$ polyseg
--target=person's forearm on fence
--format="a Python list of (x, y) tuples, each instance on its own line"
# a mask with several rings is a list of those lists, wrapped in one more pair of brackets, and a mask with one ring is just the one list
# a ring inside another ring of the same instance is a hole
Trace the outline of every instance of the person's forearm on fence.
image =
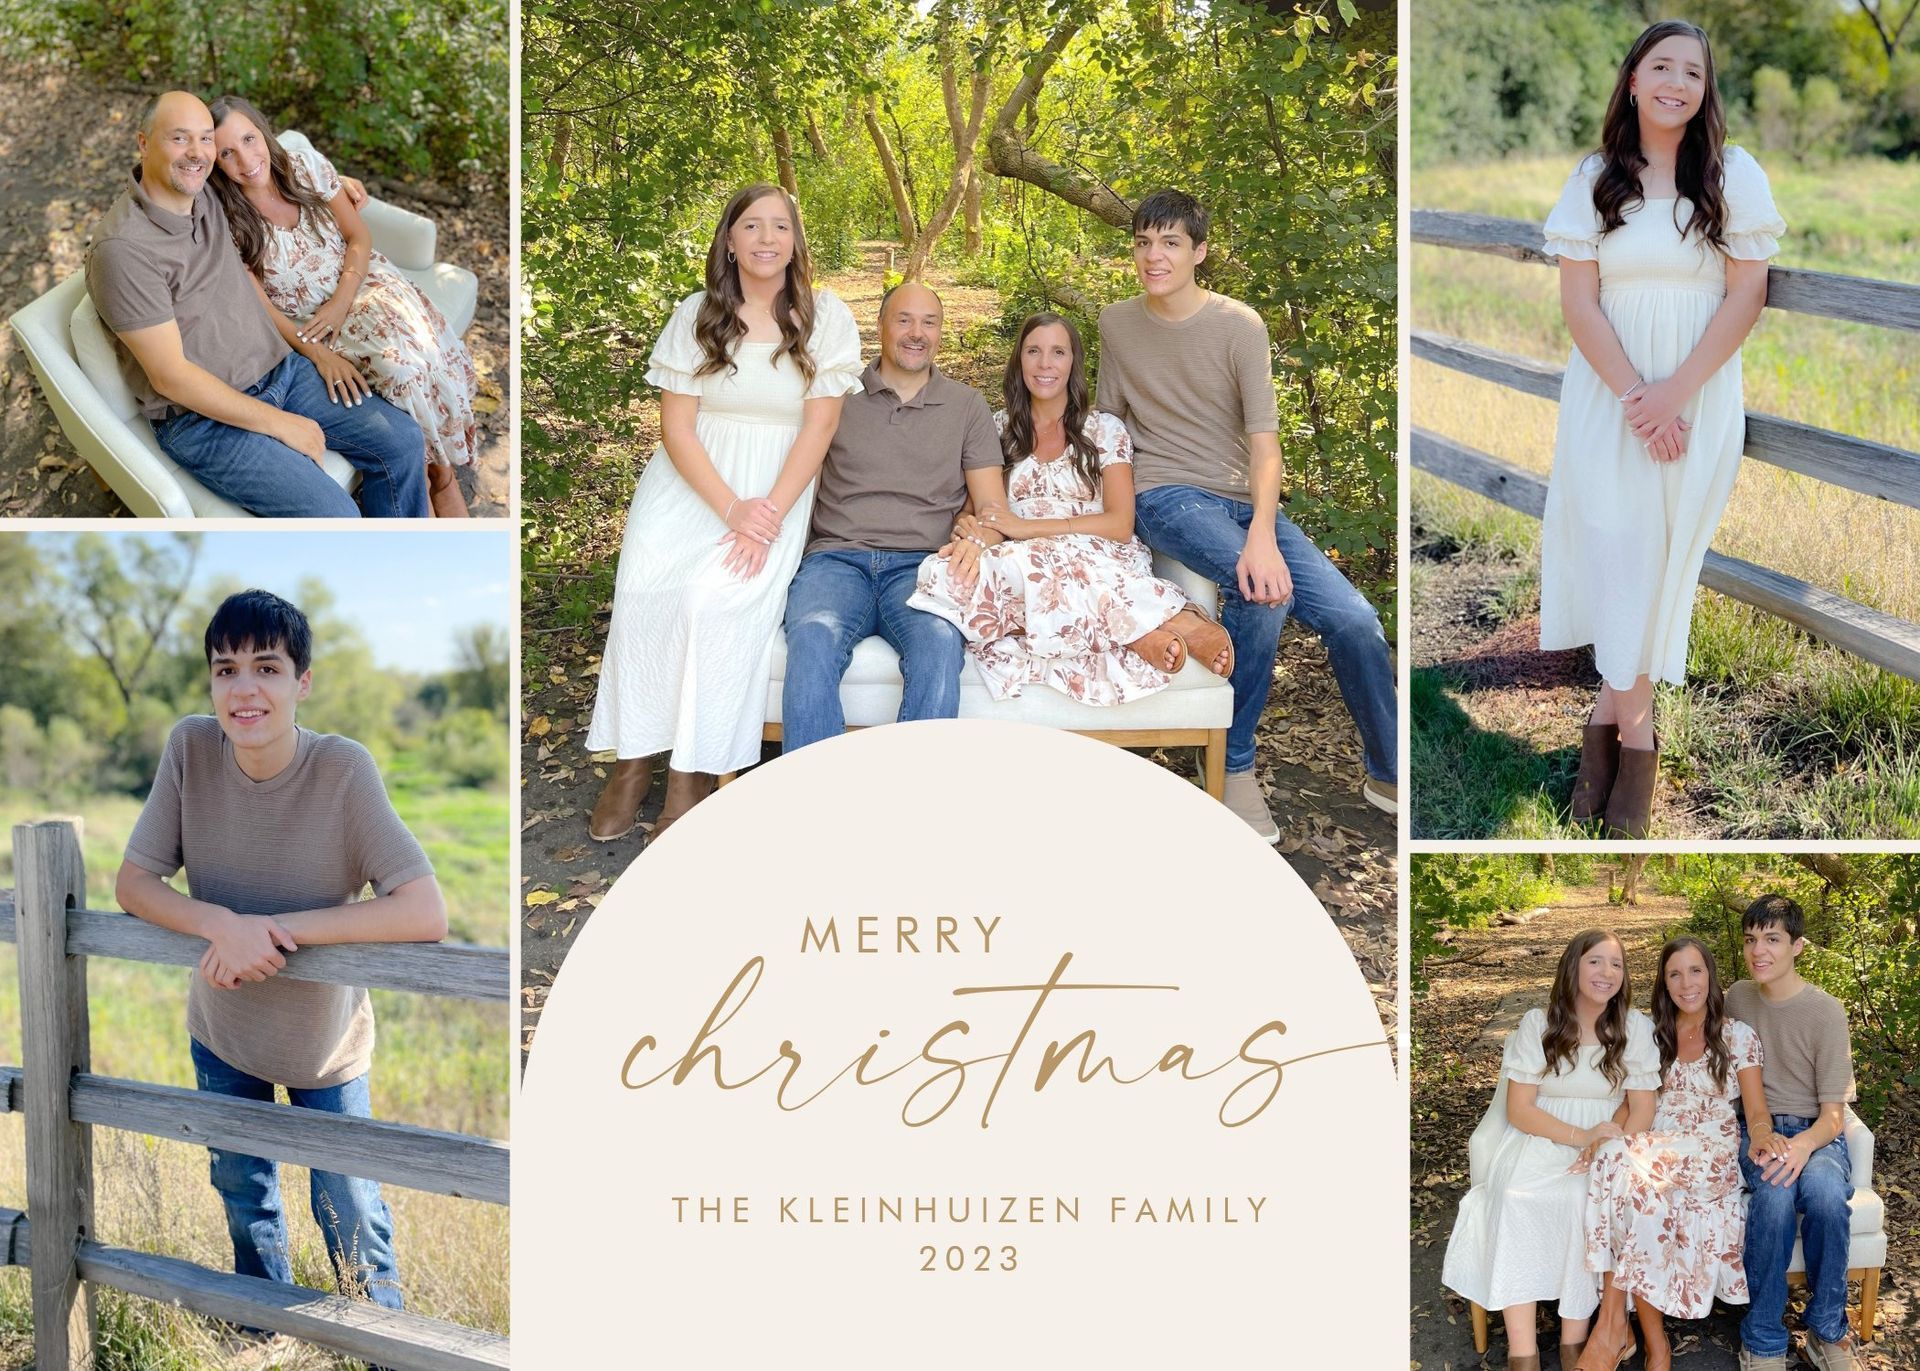
[(1598, 262), (1560, 259), (1560, 295), (1564, 321), (1582, 357), (1615, 396), (1625, 396), (1643, 379), (1627, 355), (1601, 306)]
[(1626, 403), (1628, 421), (1643, 439), (1675, 418), (1713, 376), (1736, 355), (1765, 307), (1769, 266), (1766, 262), (1729, 259), (1726, 265), (1727, 293), (1700, 339), (1678, 369), (1668, 378), (1652, 379)]
[(436, 942), (446, 937), (447, 921), (444, 901), (436, 879), (429, 875), (405, 882), (386, 895), (333, 908), (300, 911), (277, 916), (277, 922), (302, 945), (386, 942)]
[[(297, 938), (274, 918), (245, 914), (182, 894), (153, 872), (124, 860), (116, 879), (115, 896), (123, 911), (175, 932), (207, 940), (214, 962), (203, 959), (202, 972), (210, 982), (264, 981), (285, 966), (284, 952), (297, 949)], [(223, 968), (229, 974), (216, 980), (212, 967)]]
[(1249, 492), (1253, 513), (1244, 547), (1236, 566), (1239, 594), (1255, 603), (1281, 603), (1291, 599), (1293, 590), (1290, 572), (1278, 550), (1276, 523), (1285, 466), (1276, 432), (1249, 433)]

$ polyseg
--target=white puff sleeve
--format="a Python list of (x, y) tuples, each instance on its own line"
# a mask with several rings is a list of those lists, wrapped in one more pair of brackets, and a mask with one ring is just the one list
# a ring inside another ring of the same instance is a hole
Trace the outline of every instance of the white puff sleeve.
[(1786, 231), (1786, 225), (1775, 205), (1766, 173), (1750, 154), (1738, 147), (1729, 147), (1724, 160), (1724, 188), (1727, 212), (1725, 228), (1726, 255), (1733, 259), (1763, 261), (1778, 255), (1779, 247), (1778, 236)]
[(1134, 461), (1131, 437), (1124, 423), (1117, 416), (1097, 410), (1090, 415), (1086, 426), (1098, 449), (1098, 459), (1101, 470), (1114, 463), (1130, 464)]
[(1528, 1011), (1506, 1040), (1503, 1051), (1502, 1072), (1510, 1080), (1521, 1084), (1539, 1085), (1546, 1079), (1547, 1066), (1543, 1042), (1547, 1016), (1542, 1008)]
[(312, 189), (325, 201), (332, 201), (342, 188), (336, 169), (324, 155), (309, 147), (295, 153), (293, 159), (302, 175)]
[(1555, 206), (1548, 216), (1544, 226), (1545, 251), (1557, 257), (1575, 260), (1597, 260), (1602, 233), (1600, 217), (1593, 203), (1593, 187), (1601, 162), (1597, 154), (1584, 159), (1570, 175)]
[(699, 308), (704, 296), (704, 291), (689, 296), (678, 305), (653, 349), (645, 377), (646, 381), (662, 390), (685, 395), (699, 396), (703, 390), (695, 375), (704, 361), (704, 354), (697, 341), (694, 330)]
[(1621, 1087), (1626, 1090), (1657, 1091), (1661, 1085), (1659, 1055), (1652, 1019), (1638, 1010), (1628, 1010), (1627, 1043), (1623, 1058), (1626, 1074)]
[(815, 375), (806, 393), (805, 399), (832, 398), (848, 394), (859, 385), (863, 370), (858, 329), (850, 308), (831, 291), (821, 290), (815, 292), (815, 318), (807, 347), (816, 365)]

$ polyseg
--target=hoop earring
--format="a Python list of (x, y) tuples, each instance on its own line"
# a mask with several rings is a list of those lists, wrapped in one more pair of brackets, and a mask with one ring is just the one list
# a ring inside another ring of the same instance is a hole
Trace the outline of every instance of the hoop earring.
[(735, 260), (735, 255), (731, 249), (727, 249), (726, 258), (729, 263), (733, 263)]
[(1630, 91), (1630, 105), (1637, 109), (1637, 93)]

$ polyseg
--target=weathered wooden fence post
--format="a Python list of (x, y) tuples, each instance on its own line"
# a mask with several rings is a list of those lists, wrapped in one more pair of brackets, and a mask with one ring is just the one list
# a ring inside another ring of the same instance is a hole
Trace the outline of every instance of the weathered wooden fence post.
[(67, 955), (68, 909), (84, 907), (85, 885), (81, 843), (72, 822), (17, 824), (12, 831), (16, 893), (23, 1060), (22, 1102), (24, 1107), (31, 1256), (31, 1293), (36, 1365), (40, 1371), (86, 1371), (94, 1365), (95, 1321), (90, 1291), (79, 1281), (77, 1243), (93, 1234), (93, 1187), (90, 1127), (71, 1122), (69, 1101), (72, 1076), (90, 1068), (89, 1027), (85, 958)]

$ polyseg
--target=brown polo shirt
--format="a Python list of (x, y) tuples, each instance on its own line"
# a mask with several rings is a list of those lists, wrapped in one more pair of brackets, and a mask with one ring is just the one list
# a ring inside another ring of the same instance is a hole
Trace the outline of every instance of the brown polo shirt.
[(828, 549), (880, 551), (932, 551), (946, 542), (966, 498), (964, 471), (1001, 464), (1002, 456), (989, 405), (979, 392), (931, 367), (927, 381), (912, 399), (904, 401), (882, 380), (876, 363), (863, 371), (861, 387), (848, 394), (818, 481), (807, 553)]
[(1136, 490), (1188, 484), (1240, 502), (1249, 499), (1250, 434), (1277, 431), (1278, 421), (1270, 341), (1262, 318), (1250, 306), (1215, 293), (1191, 316), (1176, 323), (1163, 320), (1148, 311), (1144, 294), (1105, 307), (1098, 321), (1101, 354), (1096, 404), (1125, 421), (1133, 442)]
[(159, 395), (118, 335), (175, 320), (187, 359), (239, 391), (252, 387), (285, 358), (290, 350), (267, 315), (232, 239), (224, 210), (214, 192), (203, 189), (194, 199), (191, 215), (177, 215), (158, 206), (141, 187), (136, 170), (134, 182), (95, 227), (85, 269), (89, 294), (103, 321), (114, 334), (121, 370), (145, 417), (155, 421), (181, 411)]

